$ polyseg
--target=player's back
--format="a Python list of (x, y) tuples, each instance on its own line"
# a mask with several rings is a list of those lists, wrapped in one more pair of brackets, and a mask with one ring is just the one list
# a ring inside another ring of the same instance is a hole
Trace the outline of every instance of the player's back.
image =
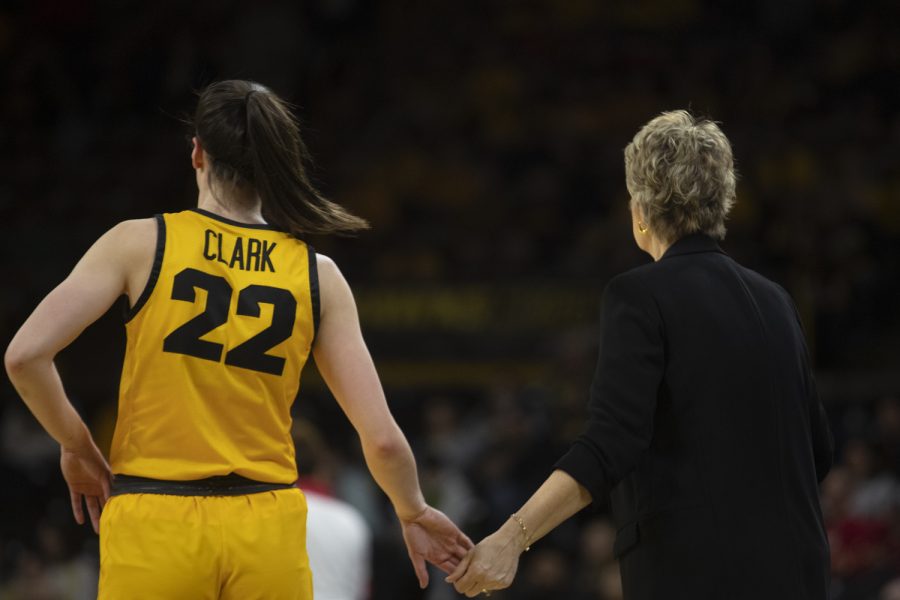
[(158, 244), (148, 284), (126, 319), (127, 344), (119, 395), (119, 414), (110, 457), (113, 473), (172, 481), (192, 480), (234, 474), (257, 481), (288, 484), (297, 479), (291, 429), (290, 407), (298, 392), (301, 372), (310, 352), (318, 318), (318, 286), (314, 251), (305, 243), (270, 226), (239, 223), (196, 209), (158, 216)]

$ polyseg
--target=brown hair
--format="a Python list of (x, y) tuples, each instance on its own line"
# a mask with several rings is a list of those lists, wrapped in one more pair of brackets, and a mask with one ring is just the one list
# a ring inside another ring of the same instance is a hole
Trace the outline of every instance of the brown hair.
[(271, 224), (297, 237), (310, 234), (349, 234), (370, 227), (365, 220), (350, 213), (339, 205), (323, 197), (309, 180), (306, 170), (311, 158), (300, 136), (299, 127), (291, 113), (288, 104), (266, 87), (254, 82), (241, 80), (226, 80), (209, 85), (200, 94), (193, 122), (195, 133), (211, 162), (211, 187), (226, 186), (237, 203), (243, 198), (259, 196), (263, 217)]

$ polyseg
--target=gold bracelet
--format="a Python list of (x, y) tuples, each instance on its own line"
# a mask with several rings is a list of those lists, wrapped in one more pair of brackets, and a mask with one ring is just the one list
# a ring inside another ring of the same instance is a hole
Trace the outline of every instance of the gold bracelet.
[(526, 526), (523, 520), (517, 513), (513, 513), (511, 516), (517, 523), (520, 527), (524, 536), (525, 542), (525, 547), (524, 549), (526, 552), (530, 550), (529, 534)]

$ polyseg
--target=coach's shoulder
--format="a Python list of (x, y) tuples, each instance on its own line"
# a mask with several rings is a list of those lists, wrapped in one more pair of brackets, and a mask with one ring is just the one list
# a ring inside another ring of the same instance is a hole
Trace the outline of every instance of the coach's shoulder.
[(648, 264), (619, 274), (610, 279), (605, 286), (602, 298), (602, 303), (607, 306), (626, 305), (648, 312), (658, 312), (658, 305), (656, 288), (653, 284), (652, 274), (648, 276)]
[(658, 262), (653, 262), (638, 266), (618, 274), (609, 280), (606, 286), (607, 290), (631, 295), (636, 294), (648, 294), (652, 295), (653, 291), (656, 287), (656, 281), (659, 277), (660, 266)]

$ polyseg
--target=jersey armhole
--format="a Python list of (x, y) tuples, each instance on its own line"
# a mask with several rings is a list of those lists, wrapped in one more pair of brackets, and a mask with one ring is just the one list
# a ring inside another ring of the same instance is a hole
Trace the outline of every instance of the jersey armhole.
[(313, 321), (313, 343), (314, 343), (318, 332), (320, 321), (320, 310), (321, 312), (317, 263), (317, 255), (315, 250), (311, 245), (307, 243), (308, 257), (308, 266), (311, 304)]
[(166, 229), (165, 220), (162, 215), (158, 214), (154, 216), (157, 224), (157, 237), (156, 246), (152, 268), (147, 282), (143, 290), (134, 305), (125, 312), (125, 324), (134, 318), (146, 303), (151, 295), (159, 277), (166, 243)]

